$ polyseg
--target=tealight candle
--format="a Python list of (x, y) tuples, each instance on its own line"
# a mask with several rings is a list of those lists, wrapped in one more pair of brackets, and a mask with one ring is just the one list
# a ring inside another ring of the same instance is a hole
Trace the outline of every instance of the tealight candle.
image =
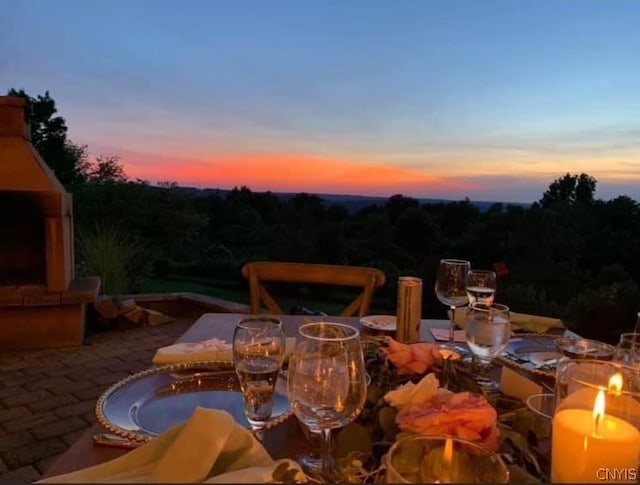
[[(552, 459), (551, 482), (556, 483), (590, 483), (604, 481), (636, 481), (636, 473), (640, 452), (640, 432), (630, 423), (618, 417), (606, 414), (606, 402), (604, 390), (599, 389), (592, 410), (568, 408), (557, 411), (553, 420), (552, 445)], [(621, 377), (615, 374), (609, 382), (609, 389), (619, 393), (621, 388)]]

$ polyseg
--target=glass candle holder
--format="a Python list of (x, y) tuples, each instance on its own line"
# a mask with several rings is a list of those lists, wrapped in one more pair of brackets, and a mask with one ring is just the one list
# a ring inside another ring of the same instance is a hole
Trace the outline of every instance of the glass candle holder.
[(637, 367), (640, 366), (640, 333), (636, 332), (631, 332), (627, 333), (622, 333), (621, 335), (615, 351), (615, 359), (625, 364)]
[(509, 471), (500, 457), (489, 449), (474, 442), (451, 436), (441, 435), (412, 435), (397, 441), (392, 445), (384, 460), (386, 469), (386, 483), (507, 483), (509, 479)]
[(640, 454), (640, 370), (615, 362), (580, 359), (568, 359), (558, 363), (556, 379), (556, 409), (553, 420), (551, 459), (551, 483), (586, 483), (614, 481), (619, 482), (636, 482)]
[(555, 401), (556, 397), (555, 394), (545, 393), (540, 394), (535, 394), (528, 397), (525, 402), (526, 406), (531, 412), (534, 419), (534, 429), (538, 438), (547, 438), (551, 436), (552, 422), (556, 406)]

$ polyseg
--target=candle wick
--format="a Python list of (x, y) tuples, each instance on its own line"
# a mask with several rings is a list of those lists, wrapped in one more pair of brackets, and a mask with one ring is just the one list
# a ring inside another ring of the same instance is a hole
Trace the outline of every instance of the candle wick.
[(599, 426), (603, 416), (599, 413), (597, 413), (594, 420), (594, 436), (598, 437), (599, 435)]

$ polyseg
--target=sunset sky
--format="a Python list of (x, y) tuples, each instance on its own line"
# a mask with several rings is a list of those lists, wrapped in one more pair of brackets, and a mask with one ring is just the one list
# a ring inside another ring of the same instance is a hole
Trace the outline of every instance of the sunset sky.
[(405, 194), (415, 197), (530, 202), (540, 199), (550, 182), (564, 174), (585, 172), (598, 179), (597, 197), (606, 199), (626, 194), (640, 201), (640, 2), (631, 0), (340, 0), (77, 0), (13, 1), (0, 17), (0, 91), (21, 87), (34, 96), (49, 90), (67, 121), (71, 141), (87, 145), (91, 154), (120, 155), (127, 175), (154, 181), (176, 181), (181, 185), (222, 188), (245, 185), (254, 190), (380, 195)]

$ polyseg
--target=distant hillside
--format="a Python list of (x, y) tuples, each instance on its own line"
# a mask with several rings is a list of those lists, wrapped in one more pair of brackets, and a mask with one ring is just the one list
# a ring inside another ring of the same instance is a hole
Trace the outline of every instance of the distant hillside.
[[(346, 208), (349, 213), (355, 213), (362, 209), (375, 204), (381, 205), (387, 202), (389, 197), (354, 195), (316, 194), (309, 194), (318, 196), (322, 199), (329, 205), (340, 205)], [(196, 196), (201, 196), (218, 195), (224, 198), (230, 190), (208, 188), (204, 189), (200, 189), (193, 187), (178, 187), (182, 191)], [(499, 201), (471, 201), (469, 202), (483, 212)], [(419, 203), (426, 204), (450, 203), (457, 201), (444, 199), (418, 198)], [(294, 197), (299, 193), (289, 193), (271, 192), (276, 196), (283, 200), (287, 200)], [(532, 204), (524, 203), (503, 202), (504, 206), (513, 205), (527, 208)]]
[[(390, 198), (386, 197), (360, 196), (347, 195), (316, 194), (331, 205), (341, 205), (347, 208), (350, 213), (356, 212), (361, 209), (374, 204), (384, 204)], [(484, 212), (497, 202), (489, 201), (470, 201), (470, 203), (477, 207), (479, 210)], [(416, 199), (422, 204), (435, 204), (457, 202), (453, 200), (423, 198)], [(504, 205), (515, 205), (529, 208), (530, 204), (521, 203), (504, 203)]]

